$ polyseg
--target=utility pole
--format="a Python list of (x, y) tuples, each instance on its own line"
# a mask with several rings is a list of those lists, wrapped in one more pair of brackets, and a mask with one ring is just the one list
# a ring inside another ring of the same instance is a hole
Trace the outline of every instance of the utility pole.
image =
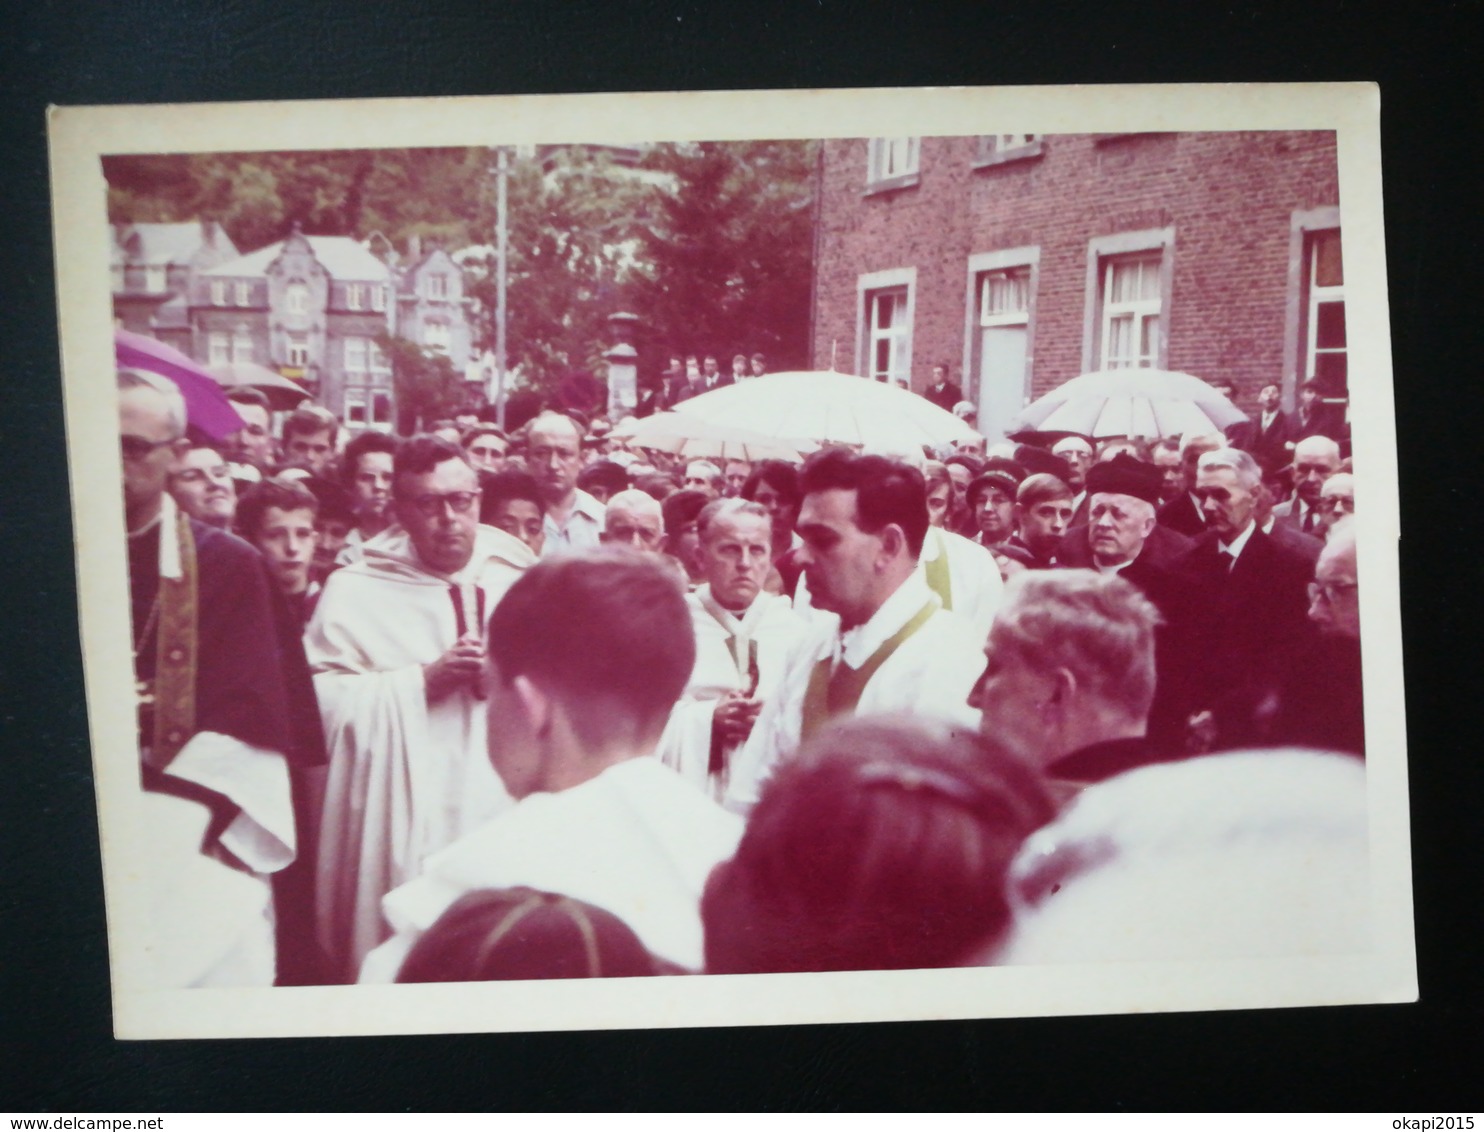
[(506, 425), (507, 306), (507, 259), (508, 237), (507, 202), (508, 148), (500, 145), (497, 149), (496, 176), (497, 204), (497, 260), (496, 377), (496, 394), (498, 425), (503, 430)]

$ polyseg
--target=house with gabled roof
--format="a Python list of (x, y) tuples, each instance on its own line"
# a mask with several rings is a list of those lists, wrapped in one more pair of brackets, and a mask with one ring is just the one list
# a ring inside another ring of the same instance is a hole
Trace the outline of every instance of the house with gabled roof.
[(219, 224), (208, 219), (185, 222), (121, 224), (111, 228), (110, 265), (115, 323), (124, 329), (155, 337), (190, 354), (191, 350), (191, 323), (187, 296), (198, 273), (239, 256), (239, 250)]

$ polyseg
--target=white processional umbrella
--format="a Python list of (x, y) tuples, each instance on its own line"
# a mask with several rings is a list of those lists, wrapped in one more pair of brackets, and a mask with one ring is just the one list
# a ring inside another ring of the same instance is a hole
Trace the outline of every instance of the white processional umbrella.
[(1091, 438), (1120, 436), (1157, 438), (1170, 436), (1217, 433), (1247, 418), (1230, 400), (1202, 379), (1187, 373), (1148, 368), (1130, 368), (1089, 372), (1067, 381), (1020, 411), (1008, 432), (1075, 433)]
[(713, 423), (747, 429), (787, 443), (846, 444), (874, 454), (920, 455), (923, 446), (936, 446), (960, 440), (977, 440), (981, 435), (967, 423), (915, 393), (895, 385), (832, 371), (800, 371), (774, 373), (745, 379), (684, 401), (684, 413)]
[(632, 419), (619, 425), (610, 435), (627, 440), (631, 445), (674, 454), (689, 459), (732, 460), (756, 461), (766, 459), (777, 459), (798, 463), (803, 455), (817, 447), (814, 443), (792, 444), (749, 430), (705, 420), (682, 411), (666, 411), (641, 419)]

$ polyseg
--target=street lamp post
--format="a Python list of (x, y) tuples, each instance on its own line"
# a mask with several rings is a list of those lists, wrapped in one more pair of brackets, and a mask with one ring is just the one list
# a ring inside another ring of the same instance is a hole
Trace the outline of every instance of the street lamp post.
[(506, 425), (507, 302), (507, 261), (508, 239), (507, 204), (508, 148), (500, 145), (497, 149), (496, 173), (497, 239), (497, 273), (496, 286), (497, 300), (496, 323), (496, 396), (498, 425), (503, 430)]

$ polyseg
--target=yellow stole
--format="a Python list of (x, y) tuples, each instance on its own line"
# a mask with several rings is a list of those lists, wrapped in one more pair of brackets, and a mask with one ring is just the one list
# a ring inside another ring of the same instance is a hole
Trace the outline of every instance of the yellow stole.
[(811, 673), (802, 708), (800, 742), (807, 740), (830, 719), (837, 715), (853, 713), (868, 682), (885, 661), (926, 623), (939, 606), (938, 600), (934, 598), (928, 601), (899, 631), (881, 645), (859, 669), (853, 669), (842, 661), (838, 666), (828, 657), (817, 662)]
[(195, 732), (198, 637), (198, 605), (196, 548), (186, 512), (176, 512), (176, 534), (181, 566), (179, 578), (160, 577), (158, 598), (160, 611), (156, 648), (156, 667), (152, 691), (153, 727), (148, 763), (156, 769), (164, 769)]

